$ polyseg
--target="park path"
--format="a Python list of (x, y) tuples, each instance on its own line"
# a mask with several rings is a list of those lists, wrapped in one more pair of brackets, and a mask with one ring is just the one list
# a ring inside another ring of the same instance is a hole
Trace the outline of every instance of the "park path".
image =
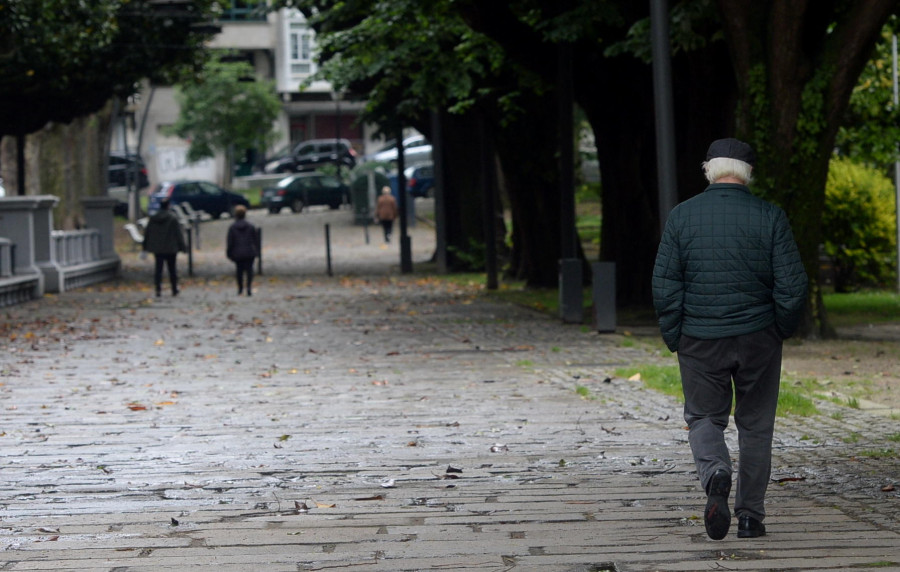
[[(900, 498), (892, 487), (900, 478), (897, 455), (900, 420), (822, 402), (820, 417), (779, 419), (766, 538), (710, 541), (702, 524), (703, 495), (696, 482), (678, 402), (647, 389), (620, 370), (672, 363), (649, 343), (624, 333), (600, 334), (418, 274), (400, 276), (397, 246), (365, 239), (346, 211), (270, 216), (255, 212), (250, 217), (264, 228), (264, 271), (253, 297), (237, 297), (221, 247), (228, 220), (204, 224), (194, 272), (178, 297), (152, 297), (148, 263), (123, 250), (124, 279), (5, 309), (0, 322), (0, 475), (0, 570), (137, 572), (197, 570), (264, 572), (307, 570), (401, 571), (428, 570), (542, 571), (759, 570), (900, 570)], [(433, 250), (424, 224), (413, 229), (414, 264), (425, 264)], [(335, 277), (325, 277), (324, 224), (332, 233)]]

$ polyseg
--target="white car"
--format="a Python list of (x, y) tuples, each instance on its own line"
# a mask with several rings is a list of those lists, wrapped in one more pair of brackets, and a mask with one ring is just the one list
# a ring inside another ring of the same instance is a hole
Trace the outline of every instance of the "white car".
[[(423, 135), (416, 135), (405, 138), (403, 142), (404, 150), (404, 162), (405, 166), (409, 166), (431, 161), (432, 155), (432, 146)], [(395, 141), (391, 141), (383, 148), (377, 152), (364, 157), (364, 161), (370, 161), (390, 163), (396, 163), (397, 159), (397, 146)]]

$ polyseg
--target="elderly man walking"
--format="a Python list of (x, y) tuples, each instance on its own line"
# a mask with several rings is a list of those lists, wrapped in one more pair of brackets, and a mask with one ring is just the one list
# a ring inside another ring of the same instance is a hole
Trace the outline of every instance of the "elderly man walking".
[(710, 185), (700, 194), (676, 206), (669, 215), (658, 250), (652, 281), (654, 304), (665, 343), (671, 351), (677, 352), (685, 400), (684, 416), (689, 428), (689, 440), (700, 481), (707, 493), (704, 521), (708, 536), (718, 541), (727, 535), (731, 521), (729, 498), (732, 486), (732, 462), (724, 436), (733, 402), (739, 449), (735, 503), (739, 538), (765, 536), (765, 496), (771, 470), (771, 450), (781, 371), (782, 344), (797, 328), (805, 306), (807, 279), (787, 217), (781, 208), (754, 196), (748, 187), (756, 155), (750, 145), (735, 139), (722, 139), (712, 142), (702, 167)]

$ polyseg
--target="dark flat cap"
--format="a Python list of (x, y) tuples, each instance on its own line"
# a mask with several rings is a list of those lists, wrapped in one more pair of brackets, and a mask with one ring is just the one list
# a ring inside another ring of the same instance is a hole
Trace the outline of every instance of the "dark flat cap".
[(743, 161), (754, 167), (756, 159), (755, 153), (750, 145), (737, 139), (731, 138), (726, 138), (713, 141), (708, 150), (706, 158), (707, 161), (714, 158), (729, 158)]

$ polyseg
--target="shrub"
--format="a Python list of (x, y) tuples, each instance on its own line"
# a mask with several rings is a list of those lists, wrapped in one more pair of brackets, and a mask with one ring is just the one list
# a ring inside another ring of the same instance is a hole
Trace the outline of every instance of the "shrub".
[(832, 259), (835, 271), (835, 291), (848, 292), (864, 287), (885, 287), (892, 283), (896, 264), (893, 256), (896, 244), (894, 190), (891, 181), (875, 169), (854, 163), (846, 158), (835, 158), (831, 160), (826, 187), (826, 200), (823, 223), (825, 253)]

